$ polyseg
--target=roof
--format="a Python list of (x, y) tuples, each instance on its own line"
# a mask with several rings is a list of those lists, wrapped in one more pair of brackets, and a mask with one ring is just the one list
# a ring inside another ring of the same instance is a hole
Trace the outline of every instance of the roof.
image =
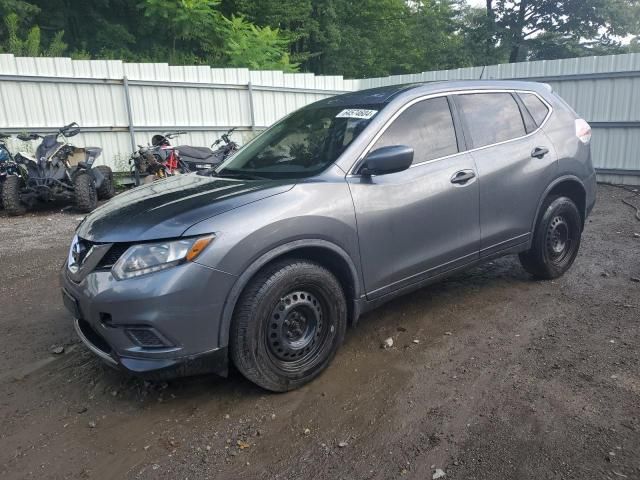
[(409, 93), (413, 96), (444, 92), (470, 90), (495, 89), (499, 88), (531, 90), (542, 92), (551, 90), (548, 85), (536, 82), (491, 80), (463, 80), (461, 81), (441, 81), (422, 83), (391, 85), (346, 93), (318, 101), (313, 105), (318, 107), (333, 106), (375, 105), (388, 103), (393, 99), (405, 93)]
[(392, 85), (345, 93), (316, 102), (315, 105), (322, 106), (360, 105), (373, 105), (386, 103), (399, 93), (414, 88), (421, 84), (403, 84), (399, 85)]

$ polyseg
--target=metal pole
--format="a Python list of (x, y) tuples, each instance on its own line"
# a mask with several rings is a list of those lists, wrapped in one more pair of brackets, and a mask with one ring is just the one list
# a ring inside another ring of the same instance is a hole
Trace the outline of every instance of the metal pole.
[(253, 96), (253, 90), (251, 81), (249, 81), (247, 85), (248, 87), (249, 103), (250, 111), (251, 127), (251, 131), (255, 133), (255, 126), (256, 128), (255, 119), (254, 105)]
[[(132, 110), (129, 87), (127, 75), (123, 75), (123, 84), (125, 96), (126, 109), (127, 113), (128, 121), (128, 129), (130, 138), (131, 150), (132, 152), (136, 152), (137, 145), (135, 138), (135, 131), (133, 121)], [(136, 164), (133, 168), (134, 174), (135, 185), (138, 186), (140, 185), (140, 174)]]
[(123, 84), (125, 96), (126, 109), (127, 113), (128, 121), (128, 129), (130, 137), (131, 148), (132, 152), (135, 152), (137, 146), (135, 138), (135, 131), (133, 122), (131, 101), (130, 96), (129, 85), (127, 76), (125, 75), (123, 78)]

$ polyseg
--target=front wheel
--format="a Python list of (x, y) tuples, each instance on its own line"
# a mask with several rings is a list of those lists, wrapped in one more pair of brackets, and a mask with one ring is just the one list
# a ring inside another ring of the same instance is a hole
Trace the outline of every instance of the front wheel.
[(21, 200), (21, 191), (24, 185), (23, 179), (16, 175), (8, 175), (2, 185), (2, 204), (9, 215), (13, 216), (17, 216), (25, 214), (27, 209), (25, 205)]
[(97, 207), (97, 192), (95, 182), (92, 176), (86, 172), (82, 171), (77, 173), (74, 179), (75, 201), (77, 209), (83, 213), (89, 213)]
[(560, 277), (571, 267), (579, 251), (582, 229), (582, 219), (577, 207), (572, 200), (566, 197), (550, 197), (544, 204), (537, 222), (531, 247), (528, 251), (520, 254), (519, 258), (525, 270), (537, 278), (544, 279), (552, 279)]
[(230, 334), (230, 351), (232, 360), (240, 372), (252, 382), (268, 390), (282, 392), (296, 389), (318, 376), (328, 365), (335, 355), (344, 338), (347, 320), (346, 300), (341, 285), (334, 275), (321, 265), (305, 260), (283, 260), (266, 267), (252, 280), (243, 293), (236, 306)]

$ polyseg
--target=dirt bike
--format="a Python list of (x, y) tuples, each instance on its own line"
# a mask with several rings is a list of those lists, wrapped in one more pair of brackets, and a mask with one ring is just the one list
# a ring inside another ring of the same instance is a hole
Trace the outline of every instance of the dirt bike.
[(19, 175), (18, 167), (13, 157), (6, 144), (6, 140), (10, 136), (0, 132), (0, 208), (3, 208), (2, 195), (3, 185), (7, 177), (11, 175)]
[(96, 208), (98, 199), (108, 199), (115, 195), (112, 169), (106, 166), (92, 166), (103, 150), (98, 147), (79, 148), (68, 143), (67, 139), (80, 133), (80, 126), (74, 122), (59, 129), (56, 133), (43, 136), (37, 133), (21, 134), (17, 137), (23, 141), (42, 140), (33, 156), (26, 152), (20, 152), (14, 156), (20, 174), (8, 176), (4, 183), (2, 198), (5, 208), (10, 215), (21, 215), (38, 202), (46, 202), (58, 200), (74, 201), (77, 209), (86, 214)]
[(152, 136), (151, 144), (146, 146), (138, 145), (138, 150), (132, 154), (129, 160), (131, 171), (135, 181), (135, 185), (138, 186), (142, 183), (148, 183), (168, 177), (191, 172), (191, 170), (187, 164), (181, 160), (178, 150), (170, 144), (169, 140), (187, 132), (179, 131)]

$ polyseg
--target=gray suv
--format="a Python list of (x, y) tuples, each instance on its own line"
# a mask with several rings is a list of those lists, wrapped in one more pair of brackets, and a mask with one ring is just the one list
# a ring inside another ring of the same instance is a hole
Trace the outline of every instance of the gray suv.
[(229, 359), (246, 378), (271, 391), (288, 391), (309, 382), (327, 367), (343, 340), (348, 323), (354, 325), (361, 314), (393, 298), (497, 256), (518, 253), (524, 269), (536, 278), (551, 279), (562, 275), (576, 258), (585, 221), (595, 202), (596, 180), (590, 152), (591, 127), (546, 85), (522, 82), (474, 81), (391, 86), (341, 95), (316, 102), (287, 116), (260, 135), (216, 169), (157, 182), (120, 195), (88, 215), (78, 227), (61, 274), (63, 301), (73, 315), (78, 335), (93, 352), (113, 366), (155, 378), (209, 372), (226, 374)]

